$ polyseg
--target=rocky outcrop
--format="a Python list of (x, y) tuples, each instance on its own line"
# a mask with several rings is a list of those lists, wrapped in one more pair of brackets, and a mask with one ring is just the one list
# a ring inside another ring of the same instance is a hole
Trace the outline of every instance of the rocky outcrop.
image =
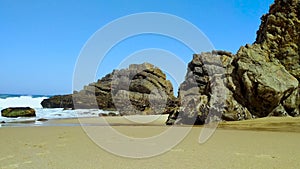
[[(288, 72), (300, 81), (300, 0), (275, 0), (275, 2), (270, 8), (269, 13), (265, 15), (261, 18), (262, 22), (259, 29), (257, 33), (257, 38), (255, 43), (260, 44), (264, 50), (269, 53), (269, 58), (271, 59), (275, 58), (279, 60), (281, 64), (285, 67)], [(300, 86), (298, 86), (298, 89), (291, 94), (288, 99), (285, 100), (282, 105), (291, 115), (299, 115), (300, 103)]]
[(300, 15), (300, 0), (275, 0), (275, 3), (271, 6), (268, 14), (262, 16), (260, 28), (257, 32), (256, 44), (261, 44), (262, 48), (269, 53), (269, 58), (277, 58), (286, 69), (295, 77), (299, 80), (300, 78)]
[(35, 111), (35, 110), (29, 107), (12, 107), (8, 108), (1, 110), (1, 115), (4, 117), (14, 118), (17, 117), (34, 117), (36, 116)]
[(242, 46), (236, 55), (223, 51), (216, 51), (194, 55), (193, 60), (189, 63), (187, 74), (185, 80), (180, 86), (179, 95), (180, 104), (176, 111), (172, 112), (169, 116), (167, 124), (200, 124), (214, 120), (238, 120), (249, 119), (255, 117), (278, 116), (298, 116), (300, 106), (299, 87), (300, 63), (299, 52), (300, 46), (299, 31), (300, 27), (299, 23), (300, 5), (299, 0), (275, 0), (275, 4), (271, 6), (269, 13), (262, 17), (262, 23), (257, 34), (256, 42), (252, 45)]
[(175, 98), (173, 94), (173, 88), (171, 83), (166, 79), (166, 75), (158, 68), (148, 63), (130, 65), (128, 69), (115, 70), (101, 79), (84, 87), (84, 89), (78, 92), (74, 92), (72, 95), (54, 96), (48, 99), (43, 100), (42, 105), (45, 108), (52, 108), (56, 107), (67, 108), (77, 108), (75, 109), (84, 108), (97, 108), (107, 110), (118, 110), (121, 115), (134, 114), (156, 114), (169, 113), (175, 106)]
[(118, 111), (122, 114), (130, 115), (135, 114), (156, 114), (169, 113), (175, 106), (175, 98), (173, 94), (173, 89), (172, 85), (170, 81), (166, 80), (166, 75), (159, 69), (150, 64), (146, 63), (141, 65), (134, 64), (129, 66), (129, 69), (126, 69), (114, 71), (112, 83), (112, 90), (111, 90), (113, 102)]
[(248, 119), (253, 118), (248, 109), (241, 105), (234, 97), (233, 82), (231, 75), (233, 71), (233, 67), (231, 65), (235, 56), (229, 52), (221, 51), (214, 51), (211, 52), (194, 55), (193, 59), (189, 64), (187, 74), (184, 81), (180, 86), (179, 93), (180, 107), (177, 111), (170, 114), (168, 119), (167, 124), (202, 124), (209, 121), (220, 120), (222, 119), (231, 121), (236, 120)]
[(48, 99), (44, 99), (41, 103), (41, 105), (45, 108), (71, 108), (75, 107), (73, 105), (72, 95), (57, 95), (55, 96), (54, 96)]
[(262, 49), (261, 45), (256, 44), (252, 45), (246, 45), (246, 47), (241, 47), (233, 64), (235, 67), (232, 75), (233, 79), (237, 82), (235, 86), (235, 98), (243, 105), (248, 108), (251, 113), (257, 117), (264, 117), (270, 115), (280, 115), (280, 116), (289, 114), (291, 115), (295, 114), (288, 110), (282, 109), (282, 107), (285, 103), (285, 100), (292, 95), (294, 91), (296, 91), (299, 84), (297, 79), (289, 73), (281, 63), (276, 59), (269, 59), (270, 56), (268, 52)]
[(84, 108), (94, 108), (118, 110), (121, 115), (128, 114), (154, 114), (169, 113), (167, 124), (201, 124), (212, 121), (221, 120), (240, 120), (270, 116), (299, 116), (300, 110), (300, 32), (300, 0), (275, 0), (268, 13), (261, 18), (262, 22), (257, 33), (255, 44), (242, 46), (236, 54), (224, 51), (214, 51), (194, 55), (192, 60), (189, 64), (185, 80), (180, 86), (177, 100), (173, 95), (173, 89), (170, 81), (166, 80), (166, 75), (159, 69), (150, 64), (132, 65), (127, 69), (117, 70), (94, 83), (88, 85), (82, 90), (71, 95), (55, 96), (47, 99), (42, 102), (43, 107)]

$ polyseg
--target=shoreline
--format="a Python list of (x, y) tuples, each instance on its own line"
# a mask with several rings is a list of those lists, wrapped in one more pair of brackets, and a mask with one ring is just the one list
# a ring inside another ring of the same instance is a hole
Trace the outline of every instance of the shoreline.
[[(47, 119), (43, 121), (34, 120), (21, 122), (9, 122), (0, 124), (0, 128), (21, 127), (61, 127), (84, 126), (167, 126), (165, 123), (169, 115), (132, 115), (130, 116), (116, 116), (94, 117), (66, 118), (56, 119)], [(279, 132), (289, 132), (300, 133), (300, 117), (266, 117), (264, 118), (260, 118), (248, 120), (236, 121), (223, 121), (219, 123), (217, 129), (232, 130), (262, 131)], [(190, 125), (173, 125), (176, 127), (191, 127)], [(194, 125), (193, 127), (203, 128), (205, 125)]]

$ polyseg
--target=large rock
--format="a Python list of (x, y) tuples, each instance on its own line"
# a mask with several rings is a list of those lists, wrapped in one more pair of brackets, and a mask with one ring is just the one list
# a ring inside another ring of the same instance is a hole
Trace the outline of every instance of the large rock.
[(288, 71), (299, 80), (300, 78), (300, 15), (300, 0), (275, 0), (275, 3), (271, 6), (268, 14), (264, 15), (261, 19), (262, 21), (259, 29), (257, 33), (256, 43), (262, 45), (264, 50), (270, 52), (270, 58), (277, 58)]
[(11, 107), (9, 108), (8, 108), (1, 110), (1, 115), (4, 117), (8, 117), (12, 118), (19, 117), (34, 117), (36, 116), (35, 111), (35, 110), (29, 107)]
[(41, 103), (41, 105), (45, 108), (73, 108), (73, 104), (72, 95), (58, 95), (54, 96), (48, 99), (44, 99)]
[(179, 97), (180, 103), (178, 109), (170, 114), (167, 124), (201, 124), (213, 120), (238, 120), (251, 119), (252, 117), (281, 116), (290, 115), (294, 116), (298, 113), (296, 99), (298, 97), (298, 92), (297, 88), (299, 84), (297, 79), (289, 73), (281, 63), (275, 58), (269, 60), (269, 53), (262, 49), (260, 45), (257, 44), (253, 45), (248, 45), (240, 48), (239, 52), (235, 55), (222, 51), (214, 51), (210, 53), (203, 53), (198, 55), (194, 55), (193, 59), (189, 64), (187, 74), (185, 80), (181, 85), (179, 91)]
[(231, 68), (231, 64), (235, 56), (229, 52), (221, 51), (214, 51), (212, 52), (199, 54), (194, 56), (192, 61), (188, 65), (188, 71), (184, 82), (180, 85), (179, 96), (180, 103), (178, 109), (169, 115), (169, 117), (166, 123), (169, 124), (203, 124), (207, 121), (222, 120), (240, 120), (252, 118), (250, 112), (238, 102), (234, 99), (233, 92), (227, 87), (233, 85), (231, 74), (234, 68)]
[[(270, 8), (269, 13), (265, 15), (261, 18), (262, 20), (260, 27), (257, 33), (256, 43), (261, 45), (264, 50), (270, 54), (270, 59), (277, 58), (290, 74), (297, 78), (300, 82), (300, 0), (275, 0), (275, 2)], [(300, 107), (300, 86), (298, 86), (298, 89), (292, 93), (290, 97), (285, 101), (284, 100), (283, 105), (290, 115), (297, 116), (299, 115)]]
[[(262, 49), (260, 45), (256, 44), (254, 45), (246, 45), (246, 47), (241, 47), (238, 52), (237, 57), (234, 61), (235, 68), (232, 75), (236, 81), (236, 90), (234, 91), (237, 96), (236, 97), (241, 104), (248, 108), (249, 111), (254, 115), (258, 117), (264, 117), (269, 115), (270, 113), (274, 115), (280, 115), (280, 113), (273, 113), (274, 109), (280, 110), (276, 107), (281, 107), (285, 100), (295, 91), (297, 91), (298, 83), (297, 79), (288, 72), (285, 68), (278, 60), (274, 58), (270, 60), (269, 58), (270, 56), (268, 52)], [(288, 113), (284, 111), (280, 111), (284, 114)], [(290, 113), (290, 110), (287, 111)]]
[(173, 94), (173, 88), (171, 82), (166, 79), (166, 75), (158, 68), (148, 63), (142, 64), (131, 64), (128, 69), (115, 70), (101, 79), (84, 87), (84, 89), (71, 95), (55, 96), (45, 100), (41, 103), (44, 108), (52, 108), (56, 107), (67, 108), (77, 108), (75, 109), (84, 108), (98, 108), (106, 110), (118, 110), (121, 115), (130, 114), (156, 114), (169, 113), (175, 106), (175, 98)]
[(300, 74), (300, 6), (299, 0), (275, 0), (275, 4), (270, 7), (270, 12), (262, 17), (262, 23), (257, 33), (257, 38), (254, 44), (241, 47), (237, 54), (235, 55), (222, 51), (215, 51), (194, 56), (193, 60), (189, 63), (187, 74), (185, 80), (180, 86), (179, 95), (180, 102), (179, 107), (170, 114), (168, 119), (167, 124), (189, 124), (194, 123), (199, 124), (216, 119), (229, 120), (237, 120), (248, 119), (254, 117), (279, 116), (298, 116), (300, 107), (300, 90), (299, 86)]

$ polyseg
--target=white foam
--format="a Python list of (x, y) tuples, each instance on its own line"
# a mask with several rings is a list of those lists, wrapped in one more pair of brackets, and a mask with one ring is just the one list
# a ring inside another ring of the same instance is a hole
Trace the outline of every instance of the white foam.
[[(19, 97), (15, 96), (11, 96), (13, 97), (1, 98), (0, 99), (0, 110), (10, 107), (30, 107), (35, 109), (36, 113), (36, 117), (26, 117), (10, 118), (2, 117), (0, 112), (0, 122), (4, 121), (5, 122), (15, 122), (34, 121), (39, 118), (52, 119), (74, 118), (87, 117), (96, 117), (101, 113), (107, 114), (111, 111), (105, 111), (97, 109), (91, 109), (69, 110), (63, 110), (63, 108), (42, 108), (41, 104), (40, 104), (43, 100), (49, 98), (47, 97), (43, 97), (21, 96)], [(117, 114), (119, 113), (117, 112), (113, 112)]]
[(38, 108), (42, 108), (41, 104), (42, 100), (49, 98), (47, 97), (38, 97), (34, 98), (31, 96), (22, 96), (18, 97), (9, 97), (4, 99), (0, 99), (0, 108), (5, 109), (3, 108), (12, 107), (25, 107)]

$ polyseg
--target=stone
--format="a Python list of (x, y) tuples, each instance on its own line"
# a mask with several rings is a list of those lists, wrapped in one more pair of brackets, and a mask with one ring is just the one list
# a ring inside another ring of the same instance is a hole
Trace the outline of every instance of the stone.
[(82, 90), (69, 95), (58, 96), (54, 96), (48, 99), (43, 100), (41, 104), (45, 108), (56, 108), (89, 109), (101, 109), (106, 110), (119, 111), (120, 115), (143, 114), (158, 114), (167, 113), (177, 105), (173, 104), (176, 100), (173, 93), (173, 87), (170, 81), (166, 79), (166, 75), (158, 68), (153, 65), (148, 63), (142, 64), (132, 64), (126, 69), (116, 70), (95, 82), (86, 85)]
[(296, 117), (294, 116), (299, 116), (300, 114), (299, 115), (300, 105), (300, 89), (298, 86), (298, 90), (294, 90), (292, 94), (285, 99), (282, 104), (284, 107), (287, 113), (291, 116)]
[[(271, 6), (268, 14), (264, 15), (261, 19), (261, 24), (257, 33), (256, 43), (262, 46), (266, 52), (270, 53), (270, 59), (274, 58), (278, 59), (288, 72), (295, 77), (299, 82), (300, 78), (300, 11), (300, 0), (275, 0), (275, 3)], [(300, 99), (299, 95), (300, 90), (300, 86), (298, 86), (298, 89), (294, 91), (292, 95), (284, 101), (282, 104), (289, 115), (294, 116), (298, 116), (300, 109)]]
[(167, 125), (176, 124), (203, 124), (210, 121), (221, 120), (238, 120), (251, 119), (252, 116), (248, 110), (235, 100), (233, 92), (228, 87), (227, 82), (230, 81), (233, 68), (230, 67), (234, 57), (230, 52), (220, 51), (214, 51), (195, 55), (194, 54), (193, 59), (188, 65), (188, 70), (185, 81), (180, 85), (179, 92), (179, 99), (180, 101), (178, 109), (170, 114), (166, 123)]
[(271, 58), (277, 58), (286, 69), (288, 71), (295, 77), (299, 80), (300, 78), (300, 44), (300, 14), (299, 10), (300, 6), (300, 0), (275, 0), (275, 3), (271, 6), (268, 14), (264, 15), (261, 19), (261, 24), (257, 33), (256, 44), (260, 44), (264, 46), (266, 51), (272, 53)]
[(117, 114), (113, 112), (110, 112), (106, 115), (111, 116), (119, 116)]
[(105, 117), (109, 115), (105, 113), (104, 113), (99, 113), (98, 116), (101, 117)]
[(296, 90), (299, 84), (297, 79), (288, 72), (285, 68), (280, 62), (273, 59), (272, 61), (268, 59), (268, 55), (265, 51), (261, 49), (259, 45), (249, 46), (243, 47), (238, 51), (237, 56), (234, 60), (235, 69), (232, 75), (237, 83), (238, 90), (234, 91), (236, 95), (241, 99), (237, 100), (243, 105), (254, 115), (258, 117), (266, 117), (281, 103), (283, 99), (289, 96), (292, 92)]
[(276, 116), (280, 117), (284, 116), (288, 116), (288, 114), (283, 106), (281, 104), (274, 109), (273, 110), (268, 116)]
[(45, 108), (64, 108), (66, 109), (75, 107), (73, 106), (73, 102), (72, 95), (57, 95), (55, 96), (54, 96), (48, 99), (44, 99), (41, 103), (42, 107)]
[(49, 120), (44, 118), (40, 118), (36, 120), (42, 122), (48, 121)]
[(300, 100), (300, 90), (299, 86), (300, 74), (300, 40), (299, 36), (300, 32), (300, 4), (299, 0), (275, 0), (275, 2), (270, 8), (270, 12), (262, 17), (262, 22), (257, 33), (257, 37), (255, 43), (251, 45), (242, 46), (235, 55), (229, 52), (223, 51), (215, 51), (198, 54), (194, 54), (192, 60), (188, 65), (188, 70), (184, 82), (180, 85), (179, 94), (179, 108), (170, 113), (167, 124), (203, 124), (212, 120), (243, 120), (250, 119), (254, 117), (279, 116), (299, 116)]
[(1, 110), (1, 115), (4, 117), (14, 118), (17, 117), (34, 117), (36, 116), (35, 111), (35, 110), (29, 107), (12, 107), (8, 108)]

